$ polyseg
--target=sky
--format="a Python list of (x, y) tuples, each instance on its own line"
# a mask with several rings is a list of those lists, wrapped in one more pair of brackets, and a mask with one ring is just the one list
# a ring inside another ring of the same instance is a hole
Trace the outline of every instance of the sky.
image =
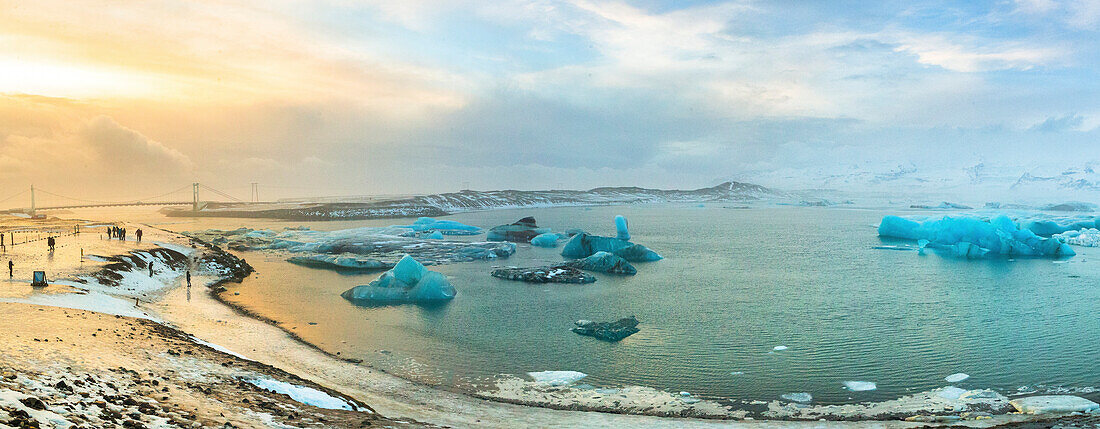
[(698, 188), (731, 178), (773, 186), (813, 187), (834, 171), (959, 171), (977, 165), (1020, 172), (1087, 166), (1100, 160), (1100, 0), (904, 1), (662, 1), (424, 0), (110, 1), (0, 0), (0, 200), (30, 186), (91, 199), (132, 199), (170, 191), (197, 181), (247, 199), (251, 182), (259, 183), (261, 197), (445, 192), (461, 189), (531, 189), (627, 186)]

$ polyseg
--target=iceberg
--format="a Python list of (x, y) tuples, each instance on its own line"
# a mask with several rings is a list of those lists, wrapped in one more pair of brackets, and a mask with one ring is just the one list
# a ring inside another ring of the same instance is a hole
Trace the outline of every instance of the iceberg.
[(616, 238), (591, 235), (585, 233), (574, 236), (566, 243), (561, 254), (565, 258), (585, 258), (601, 251), (612, 253), (632, 262), (649, 262), (663, 259), (660, 255), (644, 246)]
[(533, 246), (542, 247), (547, 247), (549, 248), (556, 247), (560, 238), (559, 234), (553, 233), (543, 233), (531, 238), (530, 242)]
[(575, 383), (575, 382), (587, 377), (587, 374), (576, 371), (542, 371), (540, 372), (531, 372), (527, 373), (535, 382), (552, 386), (563, 386)]
[(366, 285), (357, 286), (342, 293), (342, 297), (352, 302), (374, 304), (429, 303), (441, 302), (453, 299), (456, 294), (456, 290), (442, 274), (425, 269), (425, 267), (410, 256), (406, 255), (390, 270), (384, 273), (376, 280)]
[(1087, 228), (1077, 231), (1067, 231), (1060, 234), (1053, 235), (1052, 238), (1060, 240), (1068, 244), (1086, 247), (1100, 247), (1100, 230), (1093, 228)]
[(812, 394), (804, 392), (800, 392), (798, 393), (789, 393), (781, 395), (780, 394), (780, 398), (788, 401), (802, 403), (808, 403), (812, 401)]
[(428, 217), (421, 217), (411, 225), (395, 225), (396, 228), (402, 228), (409, 229), (416, 232), (438, 232), (443, 235), (476, 235), (482, 232), (481, 228), (450, 220), (439, 220)]
[(987, 220), (970, 217), (948, 217), (920, 222), (896, 216), (885, 216), (877, 229), (880, 236), (913, 240), (919, 242), (921, 251), (926, 247), (943, 251), (948, 254), (969, 258), (982, 258), (988, 256), (1004, 256), (1067, 257), (1077, 254), (1067, 245), (1056, 239), (1050, 239), (1041, 237), (1031, 230), (1018, 228), (1015, 222), (1006, 216), (1000, 215)]
[[(515, 253), (516, 244), (507, 242), (474, 242), (439, 240), (415, 237), (415, 231), (399, 226), (385, 227), (364, 227), (330, 231), (294, 230), (276, 231), (242, 229), (229, 231), (219, 230), (208, 230), (185, 233), (190, 237), (216, 244), (224, 244), (233, 249), (257, 251), (264, 250), (286, 252), (301, 255), (310, 258), (317, 258), (321, 255), (342, 255), (365, 256), (383, 261), (395, 261), (406, 255), (410, 255), (422, 263), (432, 265), (436, 264), (505, 258)], [(414, 236), (406, 236), (412, 232)]]
[(445, 238), (442, 232), (438, 230), (436, 230), (432, 232), (425, 238), (430, 239), (441, 240)]
[(614, 219), (616, 227), (617, 234), (617, 238), (621, 240), (629, 241), (630, 237), (626, 218), (621, 215), (617, 215)]
[(965, 380), (969, 378), (969, 375), (964, 373), (955, 373), (945, 377), (945, 381), (952, 383), (957, 383)]
[(582, 270), (616, 274), (633, 275), (637, 273), (636, 268), (623, 258), (611, 253), (603, 251), (598, 251), (590, 256), (572, 261), (565, 264)]
[(852, 391), (867, 391), (876, 390), (877, 386), (874, 382), (858, 381), (845, 381), (843, 384), (847, 390)]
[(510, 280), (522, 281), (530, 283), (564, 283), (583, 284), (594, 283), (596, 278), (576, 268), (565, 265), (528, 268), (502, 268), (491, 271), (491, 275), (494, 277)]
[(571, 331), (580, 335), (591, 336), (604, 341), (613, 342), (619, 341), (640, 331), (637, 327), (639, 321), (633, 316), (622, 318), (614, 322), (595, 322), (588, 320), (578, 320), (575, 324)]
[(492, 241), (529, 242), (535, 237), (542, 234), (551, 232), (549, 228), (541, 228), (537, 226), (536, 221), (533, 217), (526, 217), (508, 225), (502, 225), (491, 228), (487, 235), (487, 240)]
[(315, 255), (290, 257), (286, 261), (299, 265), (317, 268), (323, 268), (332, 269), (340, 271), (373, 271), (392, 268), (394, 264), (380, 261), (376, 259), (360, 259), (356, 257), (348, 255), (332, 255), (319, 254)]

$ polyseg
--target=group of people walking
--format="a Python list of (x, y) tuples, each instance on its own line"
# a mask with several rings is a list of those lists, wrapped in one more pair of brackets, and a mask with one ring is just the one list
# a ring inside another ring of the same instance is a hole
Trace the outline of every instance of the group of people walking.
[[(122, 241), (126, 240), (127, 233), (127, 229), (116, 226), (112, 226), (107, 229), (108, 238), (116, 238)], [(144, 232), (140, 229), (135, 230), (137, 241), (141, 241)]]

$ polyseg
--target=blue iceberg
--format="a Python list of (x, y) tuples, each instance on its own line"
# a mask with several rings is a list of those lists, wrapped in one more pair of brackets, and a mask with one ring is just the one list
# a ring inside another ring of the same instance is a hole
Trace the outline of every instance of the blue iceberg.
[(406, 255), (390, 270), (384, 273), (376, 280), (366, 285), (357, 286), (348, 290), (340, 295), (351, 302), (371, 304), (436, 303), (453, 299), (456, 294), (456, 290), (444, 276), (438, 272), (428, 271), (425, 267), (410, 256)]
[(626, 218), (621, 215), (618, 215), (614, 218), (617, 232), (617, 239), (629, 241), (630, 237), (628, 230), (628, 226)]
[(533, 237), (530, 241), (533, 246), (544, 247), (556, 247), (560, 238), (559, 234), (553, 233), (544, 233)]
[(617, 255), (603, 251), (599, 251), (594, 254), (587, 257), (570, 262), (568, 265), (582, 270), (618, 274), (633, 275), (637, 273), (636, 268), (623, 258)]
[(1030, 229), (1020, 229), (1013, 220), (1002, 214), (987, 221), (982, 219), (967, 217), (948, 217), (920, 222), (896, 216), (885, 216), (880, 224), (878, 231), (880, 236), (913, 240), (917, 241), (921, 249), (930, 248), (943, 251), (956, 256), (970, 258), (980, 258), (997, 255), (1002, 256), (1066, 257), (1075, 255), (1074, 251), (1067, 245), (1059, 240), (1040, 237)]
[(374, 271), (391, 268), (394, 264), (380, 261), (376, 259), (361, 259), (351, 255), (338, 255), (317, 254), (305, 256), (296, 256), (288, 258), (287, 261), (294, 264), (311, 267), (331, 269), (341, 271)]
[[(572, 237), (565, 245), (561, 254), (564, 257), (577, 259), (591, 256), (598, 252), (602, 251), (614, 254), (630, 262), (643, 262), (656, 261), (662, 259), (660, 255), (644, 246), (632, 243), (626, 239), (592, 235), (585, 233), (580, 233)], [(626, 219), (619, 216), (615, 219), (619, 237), (630, 237), (626, 228)]]
[(395, 227), (409, 229), (415, 232), (438, 232), (443, 235), (476, 235), (481, 233), (482, 229), (478, 227), (464, 224), (456, 221), (448, 220), (439, 220), (428, 217), (421, 217), (411, 225), (395, 225)]

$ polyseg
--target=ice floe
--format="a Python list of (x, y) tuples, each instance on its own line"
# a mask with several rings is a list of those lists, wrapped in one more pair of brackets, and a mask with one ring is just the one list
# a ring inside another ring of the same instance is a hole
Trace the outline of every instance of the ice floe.
[(952, 383), (957, 383), (965, 380), (971, 377), (967, 374), (963, 373), (955, 373), (945, 377), (945, 381)]
[(350, 301), (358, 303), (375, 304), (428, 303), (447, 301), (455, 297), (456, 291), (444, 275), (437, 272), (429, 271), (412, 257), (406, 255), (390, 270), (384, 273), (376, 280), (366, 285), (355, 286), (340, 295)]
[(802, 392), (798, 392), (796, 393), (789, 393), (780, 395), (780, 398), (788, 401), (802, 403), (808, 403), (812, 401), (812, 396), (810, 393)]
[(535, 382), (555, 386), (563, 386), (572, 384), (586, 377), (587, 374), (576, 371), (543, 371), (539, 372), (531, 372), (527, 373)]
[(1077, 396), (1063, 395), (1046, 395), (1042, 396), (1034, 396), (1015, 399), (1009, 402), (1018, 411), (1025, 414), (1071, 413), (1074, 412), (1094, 412), (1100, 409), (1100, 405), (1092, 401)]
[(859, 381), (844, 381), (843, 384), (847, 390), (854, 391), (867, 391), (876, 390), (877, 386), (875, 382)]
[(1076, 255), (1074, 251), (1067, 245), (1056, 239), (1042, 238), (1031, 230), (1018, 228), (1015, 222), (1006, 216), (1000, 215), (987, 220), (971, 217), (946, 217), (921, 222), (896, 216), (885, 216), (880, 223), (878, 230), (879, 235), (885, 237), (908, 239), (917, 241), (922, 251), (926, 247), (943, 251), (948, 254), (971, 259), (994, 255), (1006, 256), (1065, 257)]

